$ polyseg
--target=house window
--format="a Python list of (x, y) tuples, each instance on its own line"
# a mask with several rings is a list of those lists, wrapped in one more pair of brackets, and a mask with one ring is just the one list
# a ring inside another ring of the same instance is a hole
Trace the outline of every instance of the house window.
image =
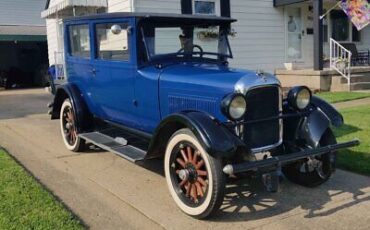
[[(107, 60), (129, 60), (129, 52), (128, 39), (127, 24), (121, 23), (115, 24), (109, 23), (111, 24), (100, 24), (96, 25), (96, 31), (97, 53), (97, 58)], [(115, 33), (112, 32), (112, 28), (116, 28)]]
[(193, 10), (194, 14), (198, 14), (215, 15), (219, 15), (220, 13), (219, 0), (193, 0)]
[(331, 22), (331, 36), (334, 40), (342, 42), (360, 42), (361, 38), (360, 33), (352, 24), (345, 13), (341, 10), (336, 10), (331, 12), (330, 18)]
[(89, 30), (89, 26), (87, 25), (73, 25), (69, 27), (70, 52), (69, 51), (70, 55), (78, 57), (89, 58), (90, 56), (90, 47)]

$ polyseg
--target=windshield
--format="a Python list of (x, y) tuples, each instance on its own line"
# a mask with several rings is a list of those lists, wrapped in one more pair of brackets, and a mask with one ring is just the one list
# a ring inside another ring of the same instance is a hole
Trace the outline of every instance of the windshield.
[(214, 25), (198, 26), (200, 25), (184, 26), (155, 26), (150, 26), (142, 27), (141, 32), (144, 39), (144, 43), (146, 50), (147, 56), (149, 60), (155, 60), (168, 57), (175, 58), (205, 58), (223, 60), (227, 58), (232, 58), (232, 55), (227, 36), (228, 32), (226, 28), (222, 29), (222, 26)]

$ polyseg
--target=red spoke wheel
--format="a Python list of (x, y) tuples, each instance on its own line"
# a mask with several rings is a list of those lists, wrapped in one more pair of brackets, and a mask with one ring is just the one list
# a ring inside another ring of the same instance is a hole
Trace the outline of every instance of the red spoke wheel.
[(63, 139), (65, 145), (69, 150), (77, 152), (82, 150), (84, 146), (85, 142), (78, 135), (76, 124), (77, 126), (77, 124), (73, 108), (71, 103), (69, 99), (66, 99), (63, 103), (61, 108), (60, 115), (61, 132)]
[(176, 132), (170, 139), (166, 150), (165, 161), (165, 171), (167, 183), (171, 194), (179, 208), (188, 215), (198, 218), (206, 218), (218, 210), (222, 202), (225, 184), (225, 177), (222, 171), (221, 161), (207, 154), (197, 139), (189, 129), (183, 129)]

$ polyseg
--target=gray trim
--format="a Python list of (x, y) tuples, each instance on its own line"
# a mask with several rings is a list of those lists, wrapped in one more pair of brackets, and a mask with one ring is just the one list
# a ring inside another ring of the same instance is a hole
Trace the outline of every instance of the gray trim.
[(323, 70), (323, 26), (322, 21), (320, 18), (321, 14), (322, 16), (323, 8), (323, 0), (313, 0), (313, 16), (314, 42), (314, 56), (313, 54), (314, 61), (313, 59), (314, 66), (314, 70)]
[(288, 5), (307, 1), (309, 0), (274, 0), (274, 7), (276, 7)]
[(47, 10), (48, 9), (50, 4), (50, 0), (48, 0), (46, 1), (45, 10)]

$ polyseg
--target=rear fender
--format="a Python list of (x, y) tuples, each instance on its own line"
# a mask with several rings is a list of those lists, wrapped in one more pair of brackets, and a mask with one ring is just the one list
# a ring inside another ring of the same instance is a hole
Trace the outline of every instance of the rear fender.
[(65, 99), (69, 98), (73, 107), (75, 114), (77, 125), (77, 131), (80, 133), (91, 128), (92, 126), (92, 116), (88, 109), (88, 108), (80, 91), (76, 85), (70, 83), (66, 83), (59, 87), (58, 88), (55, 94), (53, 106), (51, 115), (51, 119), (60, 119), (60, 113), (61, 107)]
[(184, 128), (189, 128), (194, 134), (207, 153), (215, 157), (225, 158), (229, 158), (235, 155), (238, 151), (246, 148), (245, 144), (225, 126), (217, 120), (206, 113), (194, 111), (188, 111), (170, 115), (162, 121), (156, 130), (149, 147), (147, 158), (162, 157), (165, 152), (166, 146), (171, 136), (178, 130)]

